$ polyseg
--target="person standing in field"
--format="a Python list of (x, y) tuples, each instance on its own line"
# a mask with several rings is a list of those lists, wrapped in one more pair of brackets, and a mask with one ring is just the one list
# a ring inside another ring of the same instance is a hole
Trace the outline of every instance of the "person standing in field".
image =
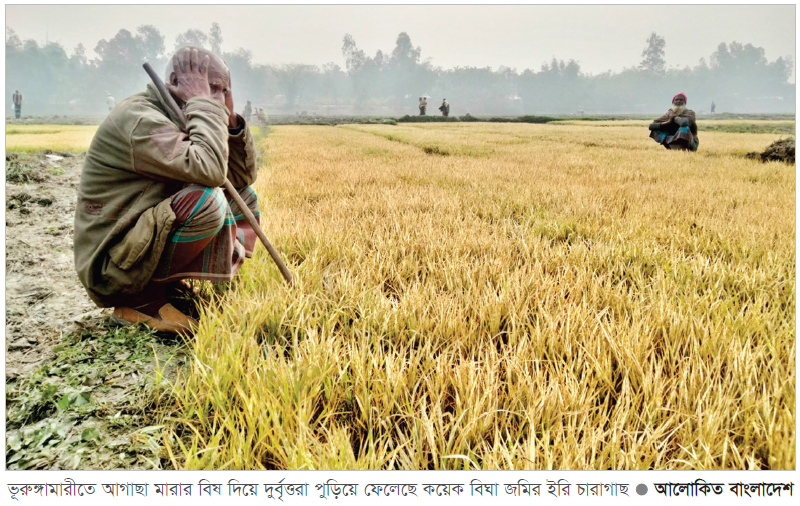
[(243, 114), (245, 121), (249, 122), (252, 113), (252, 109), (251, 102), (248, 100), (244, 109)]
[(16, 90), (12, 96), (12, 101), (14, 106), (15, 114), (15, 119), (19, 119), (21, 115), (22, 95), (19, 91), (20, 90)]
[(107, 97), (106, 100), (109, 113), (115, 106), (115, 100), (113, 96), (109, 93), (107, 93)]
[(439, 109), (442, 113), (442, 115), (446, 117), (449, 116), (449, 111), (450, 107), (449, 104), (445, 98), (442, 103), (442, 104)]
[(419, 106), (420, 116), (424, 116), (426, 115), (427, 101), (425, 97), (420, 97), (419, 100)]
[(256, 115), (259, 121), (266, 125), (268, 124), (268, 116), (263, 107), (258, 107)]
[(715, 114), (715, 110), (716, 106), (715, 101), (714, 103), (713, 99), (710, 107), (710, 111), (712, 115)]
[(699, 139), (697, 135), (696, 117), (695, 112), (686, 108), (687, 98), (682, 92), (673, 96), (672, 105), (664, 115), (654, 120), (649, 126), (651, 138), (668, 149), (697, 151), (699, 144)]
[(188, 334), (198, 323), (168, 303), (165, 294), (184, 279), (230, 281), (247, 258), (251, 257), (257, 236), (232, 198), (221, 187), (227, 177), (258, 220), (257, 196), (250, 186), (257, 176), (256, 153), (247, 122), (234, 111), (229, 70), (222, 59), (203, 48), (187, 47), (179, 49), (172, 57), (166, 73), (168, 91), (185, 112), (187, 133), (181, 130), (174, 115), (154, 85), (118, 104), (100, 125), (86, 155), (79, 186), (74, 231), (74, 255), (77, 274), (92, 300), (100, 307), (114, 307), (112, 320), (122, 324), (141, 323), (157, 331)]

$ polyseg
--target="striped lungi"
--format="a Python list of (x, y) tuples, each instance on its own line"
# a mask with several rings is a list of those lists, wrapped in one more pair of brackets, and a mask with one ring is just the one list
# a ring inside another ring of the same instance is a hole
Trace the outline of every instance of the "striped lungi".
[(682, 140), (685, 141), (687, 146), (690, 151), (695, 151), (698, 149), (699, 141), (692, 133), (688, 126), (683, 126), (671, 133), (668, 129), (662, 130), (655, 130), (650, 132), (650, 137), (660, 144), (667, 146), (678, 140)]
[[(222, 189), (191, 185), (174, 195), (171, 205), (176, 217), (162, 255), (151, 281), (156, 282), (172, 281), (186, 278), (213, 281), (230, 281), (237, 272), (246, 258), (251, 258), (257, 237), (234, 199)], [(250, 186), (237, 190), (260, 224), (257, 195)]]

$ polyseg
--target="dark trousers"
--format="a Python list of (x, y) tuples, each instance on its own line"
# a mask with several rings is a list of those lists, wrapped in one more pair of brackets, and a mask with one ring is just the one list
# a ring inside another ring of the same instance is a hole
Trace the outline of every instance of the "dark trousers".
[(14, 109), (15, 107), (15, 118), (18, 119), (20, 118), (21, 114), (21, 104), (15, 104)]

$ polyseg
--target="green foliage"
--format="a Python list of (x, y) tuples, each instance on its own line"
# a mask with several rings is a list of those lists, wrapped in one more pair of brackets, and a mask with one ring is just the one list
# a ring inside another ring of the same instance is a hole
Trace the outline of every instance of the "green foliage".
[(728, 123), (719, 124), (698, 122), (698, 131), (713, 131), (733, 133), (758, 133), (781, 134), (794, 134), (795, 130), (795, 124), (786, 122), (770, 123), (749, 123), (745, 122), (732, 124)]
[(416, 116), (406, 115), (395, 120), (400, 123), (455, 122), (481, 122), (504, 123), (534, 123), (541, 124), (559, 120), (557, 118), (545, 116), (537, 116), (529, 115), (514, 117), (478, 117), (468, 114), (459, 117), (429, 116)]
[(47, 469), (57, 466), (62, 469), (91, 468), (161, 468), (161, 438), (151, 423), (159, 411), (153, 405), (163, 387), (163, 372), (152, 363), (168, 363), (183, 347), (182, 341), (166, 341), (149, 330), (138, 327), (109, 327), (104, 325), (76, 334), (67, 334), (53, 349), (54, 357), (29, 373), (8, 383), (6, 388), (7, 420), (6, 456), (8, 469)]
[(414, 116), (406, 115), (397, 119), (397, 122), (403, 123), (408, 122), (458, 122), (459, 118), (452, 116), (447, 117), (438, 115)]
[(14, 183), (43, 182), (46, 178), (32, 160), (26, 158), (21, 160), (16, 153), (12, 155), (7, 156), (6, 167), (6, 181)]

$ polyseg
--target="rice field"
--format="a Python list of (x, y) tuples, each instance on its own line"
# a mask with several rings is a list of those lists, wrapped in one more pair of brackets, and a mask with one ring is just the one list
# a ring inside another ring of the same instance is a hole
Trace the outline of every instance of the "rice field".
[(87, 126), (81, 125), (6, 125), (6, 151), (13, 151), (30, 152), (39, 151), (46, 148), (55, 151), (81, 152), (87, 149), (97, 129), (96, 125)]
[[(597, 122), (565, 121), (550, 124), (442, 123), (392, 125), (272, 126), (267, 136), (256, 134), (262, 154), (258, 191), (265, 231), (293, 272), (296, 284), (287, 286), (261, 245), (226, 292), (204, 310), (200, 328), (192, 342), (193, 363), (174, 382), (174, 396), (158, 409), (168, 413), (164, 443), (176, 467), (198, 469), (795, 469), (795, 168), (778, 162), (764, 164), (742, 157), (785, 135), (782, 122), (702, 121), (698, 153), (667, 152), (648, 138), (645, 120)], [(86, 151), (96, 127), (48, 125), (6, 125), (8, 151)]]
[(257, 184), (265, 231), (293, 272), (296, 284), (287, 287), (261, 245), (227, 292), (206, 310), (194, 340), (192, 368), (176, 380), (171, 452), (180, 468), (211, 469), (795, 469), (795, 179), (793, 166), (744, 159), (744, 153), (764, 150), (779, 134), (701, 131), (698, 153), (669, 152), (648, 139), (645, 122), (565, 122), (561, 124), (468, 124), (342, 125), (335, 127), (276, 126), (259, 142), (264, 154)]

